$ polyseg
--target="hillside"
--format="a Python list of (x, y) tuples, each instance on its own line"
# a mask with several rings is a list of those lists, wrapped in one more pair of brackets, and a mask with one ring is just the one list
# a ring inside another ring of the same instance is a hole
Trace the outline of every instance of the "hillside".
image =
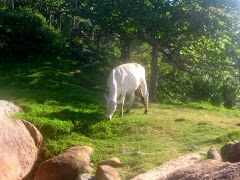
[[(129, 179), (134, 176), (158, 165), (177, 156), (191, 152), (207, 151), (213, 145), (220, 147), (224, 144), (230, 141), (239, 140), (239, 111), (215, 107), (207, 104), (189, 103), (167, 104), (159, 103), (161, 104), (150, 103), (150, 111), (148, 115), (143, 115), (144, 109), (140, 102), (136, 101), (131, 113), (119, 118), (116, 113), (111, 121), (105, 120), (105, 101), (103, 95), (103, 91), (106, 87), (106, 76), (107, 72), (80, 64), (76, 61), (57, 58), (42, 62), (36, 62), (0, 63), (0, 99), (11, 101), (23, 108), (24, 112), (15, 114), (14, 118), (28, 120), (34, 124), (44, 136), (43, 156), (41, 157), (41, 161), (45, 160), (61, 152), (68, 147), (76, 145), (87, 145), (95, 149), (92, 158), (93, 168), (95, 169), (101, 160), (112, 157), (117, 157), (122, 161), (123, 165), (118, 168), (121, 175), (122, 179)], [(129, 152), (125, 152), (124, 149), (129, 149)]]

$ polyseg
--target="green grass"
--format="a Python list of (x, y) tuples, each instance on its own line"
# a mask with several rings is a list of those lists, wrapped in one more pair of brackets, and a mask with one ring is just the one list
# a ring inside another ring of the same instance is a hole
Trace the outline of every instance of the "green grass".
[[(95, 90), (89, 90), (89, 87), (85, 87), (86, 79), (82, 79), (85, 75), (83, 69), (75, 62), (56, 59), (52, 62), (20, 63), (10, 63), (0, 64), (0, 99), (8, 100), (22, 107), (24, 112), (13, 115), (15, 118), (28, 120), (34, 124), (44, 136), (44, 143), (42, 161), (60, 153), (67, 148), (76, 145), (87, 145), (93, 148), (94, 152), (91, 158), (95, 169), (101, 160), (112, 157), (117, 157), (122, 161), (123, 165), (117, 169), (120, 172), (122, 179), (129, 179), (138, 174), (155, 167), (166, 161), (183, 154), (189, 153), (192, 148), (194, 152), (206, 151), (212, 146), (220, 147), (224, 144), (230, 141), (239, 140), (240, 136), (238, 124), (240, 120), (238, 110), (230, 110), (211, 106), (207, 104), (190, 103), (188, 104), (150, 104), (150, 111), (148, 115), (143, 114), (144, 110), (143, 106), (138, 102), (135, 103), (131, 113), (125, 115), (122, 119), (117, 116), (120, 111), (115, 112), (112, 120), (107, 122), (104, 118), (105, 112), (105, 103), (103, 94)], [(130, 147), (134, 150), (129, 153), (121, 153), (121, 147)], [(72, 71), (77, 68), (78, 78), (73, 78)], [(148, 153), (143, 156), (136, 155), (138, 151)]]

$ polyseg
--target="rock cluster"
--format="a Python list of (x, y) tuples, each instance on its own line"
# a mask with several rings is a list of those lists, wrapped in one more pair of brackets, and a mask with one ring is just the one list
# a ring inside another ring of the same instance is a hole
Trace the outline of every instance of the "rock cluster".
[[(115, 168), (122, 165), (119, 159), (115, 157), (101, 161), (96, 171), (95, 177), (89, 174), (86, 174), (94, 172), (90, 165), (90, 156), (93, 150), (87, 146), (77, 146), (71, 147), (60, 154), (40, 164), (38, 168), (36, 166), (39, 153), (43, 142), (43, 138), (41, 134), (34, 125), (27, 121), (23, 120), (15, 120), (9, 116), (14, 113), (21, 111), (21, 108), (9, 102), (0, 100), (0, 179), (9, 180), (16, 179), (33, 180), (118, 180), (122, 180), (118, 172)], [(240, 179), (240, 142), (239, 142), (225, 144), (220, 150), (215, 147), (210, 148), (207, 154), (207, 159), (203, 160), (201, 159), (200, 155), (194, 153), (178, 157), (164, 163), (158, 167), (145, 173), (138, 175), (131, 180), (188, 180), (219, 180), (230, 179), (234, 180)], [(131, 153), (133, 148), (125, 147), (120, 149), (122, 153)], [(136, 155), (142, 156), (148, 154), (143, 152), (136, 152)], [(228, 162), (222, 162), (222, 160), (226, 161)]]
[(83, 173), (84, 172), (91, 172), (92, 170), (89, 166), (90, 160), (90, 156), (92, 152), (92, 148), (85, 146), (76, 146), (66, 150), (62, 153), (61, 154), (50, 159), (44, 162), (39, 166), (35, 176), (33, 180), (67, 180), (65, 179), (71, 180), (75, 180), (78, 175)]
[(88, 174), (93, 172), (92, 168), (89, 166), (90, 162), (90, 156), (93, 150), (87, 146), (75, 146), (66, 150), (62, 153), (44, 162), (39, 166), (34, 178), (34, 180), (121, 180), (120, 176), (118, 172), (114, 167), (118, 167), (122, 164), (118, 158), (112, 158), (102, 161), (97, 169), (95, 176)]
[[(145, 173), (138, 175), (131, 180), (149, 180), (147, 179), (156, 180), (189, 180), (223, 180), (227, 179), (236, 180), (240, 179), (240, 143), (238, 142), (236, 143), (229, 143), (222, 147), (220, 151), (217, 147), (213, 147), (208, 151), (207, 156), (208, 159), (202, 160), (198, 154), (190, 154), (183, 156), (179, 157), (164, 163), (158, 167)], [(230, 162), (221, 162), (222, 158), (223, 159)], [(229, 163), (234, 162), (236, 163)]]
[[(40, 132), (36, 128), (35, 126), (28, 122), (23, 120), (16, 120), (10, 117), (11, 114), (19, 111), (20, 108), (15, 108), (15, 112), (12, 107), (16, 107), (9, 103), (4, 101), (0, 101), (0, 117), (0, 179), (8, 180), (19, 179), (33, 179), (35, 167), (38, 155), (43, 142), (43, 138)], [(7, 107), (2, 105), (6, 103)]]
[(41, 134), (34, 125), (27, 121), (23, 120), (15, 120), (11, 118), (11, 114), (22, 111), (21, 108), (7, 101), (0, 100), (0, 179), (9, 180), (17, 179), (18, 180), (22, 179), (27, 180), (77, 180), (121, 180), (120, 175), (114, 167), (118, 167), (122, 164), (118, 158), (112, 158), (102, 161), (97, 169), (96, 176), (91, 176), (85, 172), (91, 173), (94, 170), (89, 166), (90, 162), (90, 156), (93, 150), (87, 146), (77, 146), (69, 148), (62, 153), (40, 164), (40, 166), (36, 167), (38, 156), (43, 142), (43, 138)]

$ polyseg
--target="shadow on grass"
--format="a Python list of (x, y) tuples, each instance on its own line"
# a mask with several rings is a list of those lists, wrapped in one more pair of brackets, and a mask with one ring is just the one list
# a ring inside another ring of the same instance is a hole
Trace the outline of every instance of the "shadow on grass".
[(211, 105), (209, 104), (201, 104), (201, 102), (196, 102), (192, 101), (194, 102), (185, 102), (187, 103), (181, 102), (182, 103), (178, 102), (169, 102), (159, 103), (162, 104), (167, 105), (167, 109), (175, 108), (180, 109), (189, 108), (199, 110), (207, 110), (211, 109), (212, 110), (219, 111), (219, 108), (221, 107)]
[[(70, 131), (72, 132), (76, 132), (91, 138), (105, 139), (106, 138), (112, 137), (113, 135), (111, 128), (111, 122), (105, 119), (103, 114), (101, 111), (89, 112), (85, 112), (77, 111), (79, 112), (72, 111), (68, 109), (65, 109), (59, 112), (56, 112), (43, 115), (43, 117), (56, 121), (56, 119), (65, 122), (69, 122), (72, 126)], [(53, 134), (54, 130), (50, 130), (55, 127), (49, 127), (49, 123), (48, 122), (48, 127), (44, 128), (42, 128), (43, 132), (46, 133), (48, 138), (58, 138), (62, 135), (69, 132), (64, 132), (64, 128), (62, 132), (56, 132), (58, 133)], [(60, 130), (61, 131), (61, 128), (57, 128)]]
[(97, 109), (94, 111), (86, 112), (88, 111), (78, 111), (66, 109), (64, 109), (58, 112), (40, 112), (39, 114), (35, 115), (35, 119), (31, 120), (31, 116), (28, 115), (26, 116), (30, 118), (29, 121), (32, 121), (42, 134), (49, 139), (55, 139), (67, 134), (72, 134), (70, 133), (75, 132), (83, 135), (88, 136), (91, 134), (91, 128), (96, 125), (100, 123), (104, 123), (107, 121), (105, 121), (103, 112), (99, 109)]
[(91, 126), (104, 120), (104, 116), (103, 113), (99, 112), (83, 112), (79, 111), (79, 112), (72, 111), (68, 109), (64, 109), (63, 111), (51, 113), (47, 115), (46, 114), (47, 118), (54, 119), (58, 119), (64, 121), (71, 121), (74, 126), (73, 130), (76, 131), (80, 131), (81, 133), (86, 135), (88, 130)]

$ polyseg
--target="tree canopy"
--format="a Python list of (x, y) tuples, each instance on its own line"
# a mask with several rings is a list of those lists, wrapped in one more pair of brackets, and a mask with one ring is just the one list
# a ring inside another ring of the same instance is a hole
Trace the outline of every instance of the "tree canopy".
[[(178, 93), (185, 97), (185, 93), (190, 97), (195, 97), (196, 95), (193, 90), (196, 86), (209, 86), (208, 93), (204, 95), (208, 101), (210, 99), (215, 99), (227, 106), (232, 107), (237, 104), (239, 91), (239, 68), (240, 64), (239, 60), (240, 54), (240, 2), (237, 0), (213, 0), (209, 1), (205, 0), (164, 0), (160, 1), (152, 0), (117, 0), (89, 1), (83, 0), (39, 1), (25, 0), (27, 1), (5, 0), (0, 3), (1, 10), (0, 30), (6, 33), (1, 36), (1, 51), (6, 52), (7, 43), (11, 38), (15, 39), (8, 30), (10, 25), (5, 23), (4, 18), (9, 11), (16, 12), (21, 12), (26, 11), (40, 15), (44, 18), (45, 27), (58, 29), (61, 33), (62, 37), (66, 37), (67, 41), (54, 45), (68, 48), (73, 52), (79, 51), (82, 52), (79, 48), (87, 48), (99, 53), (99, 60), (107, 59), (110, 64), (116, 64), (134, 61), (140, 61), (131, 56), (138, 53), (148, 58), (142, 62), (148, 69), (150, 79), (149, 82), (150, 100), (154, 102), (160, 100), (165, 92), (168, 94), (164, 87), (169, 87), (168, 91), (174, 94)], [(17, 46), (19, 42), (11, 40), (11, 49)], [(10, 23), (19, 23), (23, 26), (27, 26), (22, 20), (17, 22), (12, 19)], [(176, 87), (181, 83), (181, 90), (176, 90), (172, 83), (174, 80)], [(31, 48), (27, 48), (30, 52), (25, 52), (26, 56), (33, 56)], [(23, 19), (24, 17), (16, 13), (13, 16)], [(39, 46), (37, 38), (34, 45)], [(226, 95), (231, 91), (231, 97)], [(28, 42), (29, 38), (22, 40)], [(143, 55), (145, 51), (149, 55)], [(35, 35), (29, 34), (32, 38)], [(16, 33), (10, 28), (12, 33)], [(216, 89), (217, 93), (212, 89)]]

